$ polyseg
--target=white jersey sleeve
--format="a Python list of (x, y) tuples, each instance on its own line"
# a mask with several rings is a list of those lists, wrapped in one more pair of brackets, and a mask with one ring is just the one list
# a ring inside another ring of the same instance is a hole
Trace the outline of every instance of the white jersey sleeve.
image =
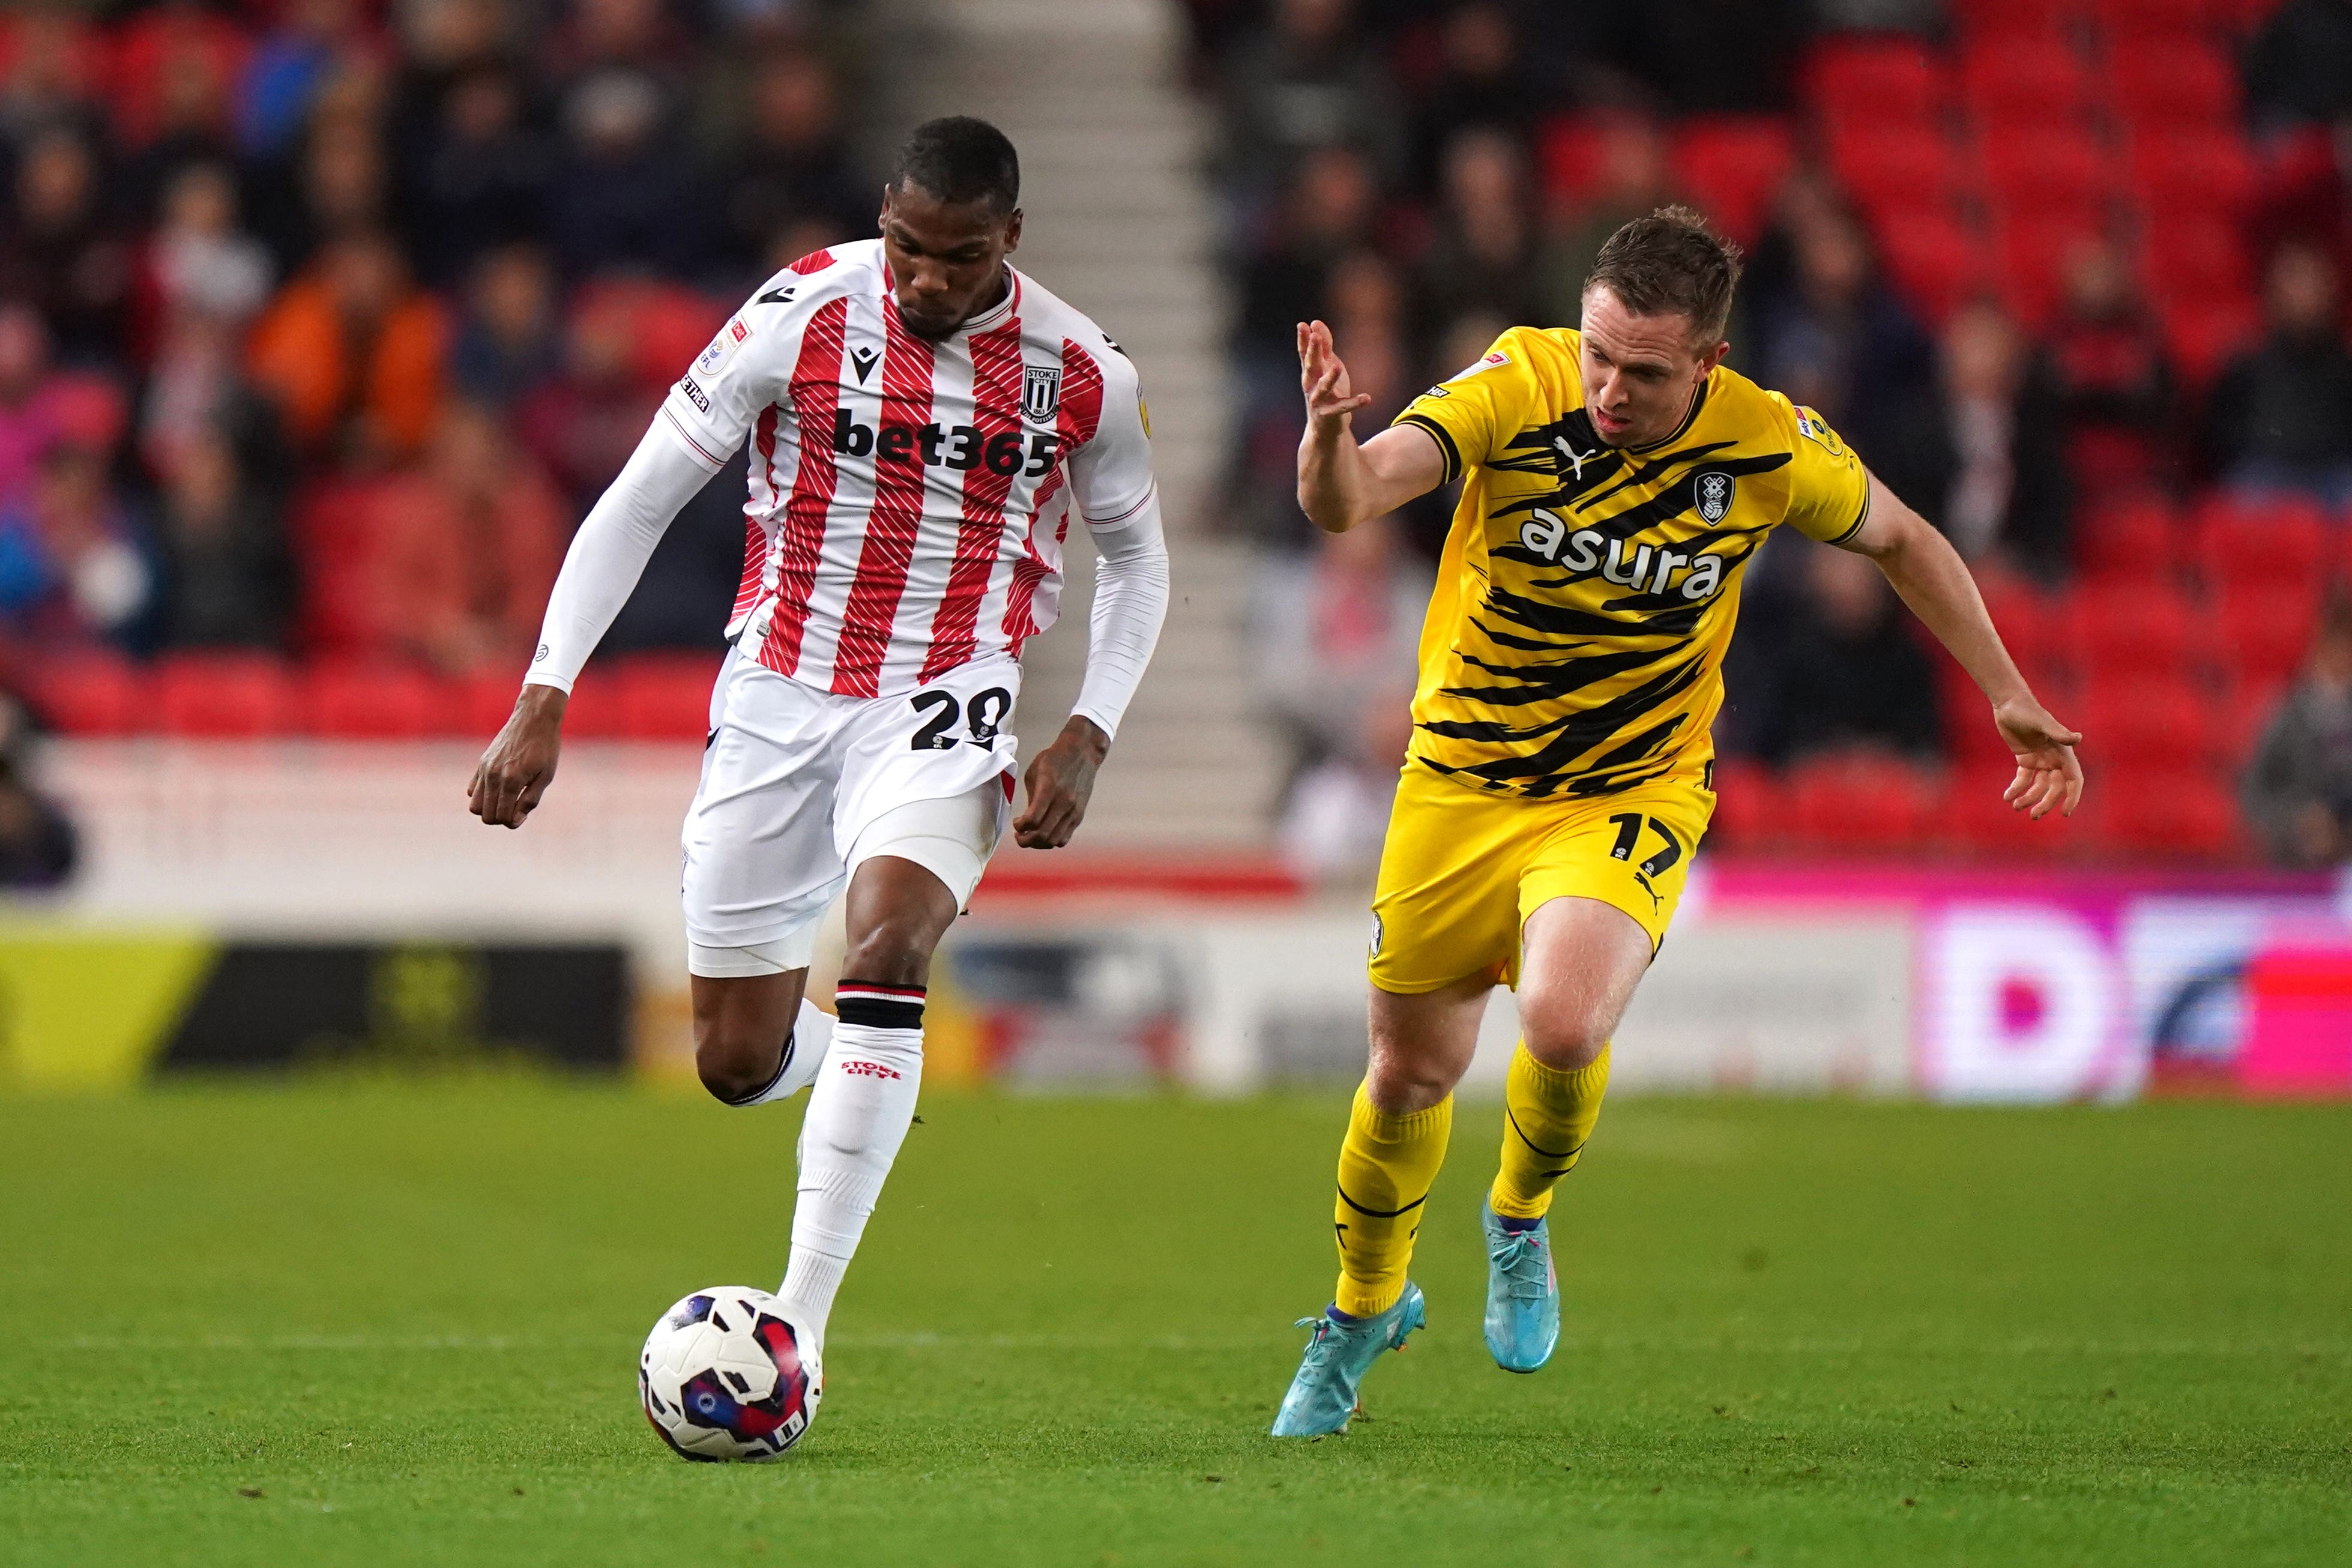
[(1101, 412), (1095, 434), (1070, 459), (1071, 486), (1079, 514), (1090, 528), (1117, 528), (1134, 519), (1154, 494), (1148, 419), (1135, 367), (1123, 353), (1108, 344), (1098, 363), (1103, 381)]

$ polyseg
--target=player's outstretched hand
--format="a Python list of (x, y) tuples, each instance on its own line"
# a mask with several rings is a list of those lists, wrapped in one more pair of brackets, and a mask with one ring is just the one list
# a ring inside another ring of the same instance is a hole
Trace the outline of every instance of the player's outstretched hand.
[(1322, 439), (1335, 439), (1339, 430), (1346, 427), (1350, 415), (1370, 404), (1370, 395), (1353, 395), (1348, 369), (1337, 354), (1329, 327), (1319, 320), (1297, 325), (1297, 348), (1302, 369), (1302, 384), (1311, 435)]
[(479, 762), (467, 791), (469, 810), (487, 825), (518, 828), (540, 802), (554, 775), (561, 746), (561, 727), (568, 696), (551, 686), (526, 684), (510, 716)]
[(1055, 742), (1034, 757), (1025, 775), (1026, 806), (1013, 825), (1017, 845), (1026, 848), (1056, 848), (1067, 844), (1083, 818), (1099, 767), (1108, 753), (1108, 738), (1093, 721), (1073, 715)]
[(2017, 758), (2017, 771), (2003, 797), (2015, 809), (2025, 810), (2037, 821), (2054, 807), (2071, 817), (2081, 797), (2084, 780), (2074, 749), (2084, 738), (2063, 725), (2031, 698), (1997, 704), (1993, 714), (2001, 736)]

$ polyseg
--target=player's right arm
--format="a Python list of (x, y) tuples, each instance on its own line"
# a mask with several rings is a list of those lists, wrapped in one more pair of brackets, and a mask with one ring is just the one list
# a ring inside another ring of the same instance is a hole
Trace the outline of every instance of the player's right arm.
[(568, 695), (581, 669), (630, 595), (672, 520), (742, 443), (757, 413), (782, 395), (787, 346), (806, 324), (815, 298), (839, 292), (807, 279), (780, 274), (738, 312), (671, 390), (633, 455), (576, 532), (550, 599), (540, 641), (512, 713), (478, 763), (467, 791), (469, 810), (487, 825), (518, 828), (541, 799), (555, 773)]
[(1352, 415), (1370, 403), (1370, 395), (1353, 395), (1345, 363), (1339, 359), (1328, 327), (1319, 321), (1298, 325), (1297, 341), (1307, 419), (1297, 458), (1297, 500), (1308, 519), (1326, 531), (1339, 533), (1387, 512), (1436, 488), (1447, 479), (1447, 460), (1434, 436), (1416, 426), (1396, 426), (1360, 444), (1351, 431)]

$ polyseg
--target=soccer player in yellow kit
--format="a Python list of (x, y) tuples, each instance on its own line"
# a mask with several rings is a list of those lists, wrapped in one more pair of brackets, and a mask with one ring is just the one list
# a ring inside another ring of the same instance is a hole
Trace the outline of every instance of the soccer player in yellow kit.
[(1722, 365), (1739, 253), (1686, 209), (1669, 208), (1623, 226), (1604, 247), (1582, 294), (1581, 330), (1513, 328), (1478, 362), (1416, 399), (1390, 429), (1359, 444), (1349, 420), (1363, 405), (1323, 323), (1301, 324), (1298, 343), (1308, 419), (1297, 466), (1299, 503), (1317, 526), (1339, 533), (1459, 477), (1465, 479), (1422, 637), (1412, 736), (1387, 835), (1373, 909), (1370, 1058), (1340, 1152), (1335, 1214), (1342, 1273), (1272, 1430), (1310, 1436), (1345, 1428), (1367, 1368), (1423, 1322), (1423, 1292), (1407, 1279), (1412, 1241), (1451, 1131), (1453, 1089), (1470, 1062), (1487, 994), (1497, 982), (1517, 989), (1523, 1033), (1507, 1071), (1500, 1164), (1482, 1212), (1490, 1258), (1486, 1339), (1500, 1366), (1530, 1373), (1548, 1361), (1559, 1336), (1558, 1290), (1544, 1215), (1595, 1126), (1609, 1072), (1611, 1036), (1666, 930), (1715, 805), (1711, 735), (1743, 568), (1777, 525), (1868, 556), (1981, 688), (2017, 766), (2005, 798), (2033, 816), (2074, 810), (2083, 788), (2073, 732), (2039, 704), (2002, 646), (1965, 564), (1938, 532), (1884, 487), (1818, 416)]

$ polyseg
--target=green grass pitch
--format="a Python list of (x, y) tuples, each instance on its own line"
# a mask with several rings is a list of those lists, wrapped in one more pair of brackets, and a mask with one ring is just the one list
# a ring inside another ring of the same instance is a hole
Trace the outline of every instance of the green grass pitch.
[(182, 1087), (119, 1100), (0, 1100), (0, 1563), (89, 1563), (1529, 1564), (2352, 1563), (2352, 1109), (2178, 1103), (2034, 1112), (1724, 1100), (1616, 1100), (1558, 1214), (1568, 1326), (1555, 1363), (1531, 1378), (1497, 1373), (1482, 1352), (1475, 1202), (1493, 1159), (1495, 1111), (1466, 1106), (1420, 1244), (1433, 1327), (1367, 1383), (1370, 1417), (1344, 1438), (1278, 1446), (1262, 1435), (1333, 1269), (1327, 1211), (1340, 1095), (1237, 1103), (929, 1096), (835, 1317), (824, 1410), (803, 1449), (770, 1467), (683, 1465), (646, 1430), (633, 1398), (635, 1349), (659, 1310), (695, 1286), (774, 1282), (784, 1256), (796, 1109), (745, 1113), (640, 1090), (497, 1080)]

